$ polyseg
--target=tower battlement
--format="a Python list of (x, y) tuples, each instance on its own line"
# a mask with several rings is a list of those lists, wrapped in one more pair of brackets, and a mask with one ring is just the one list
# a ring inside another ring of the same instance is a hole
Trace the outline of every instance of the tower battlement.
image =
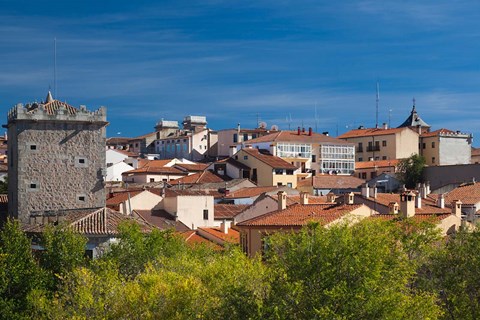
[(98, 109), (94, 111), (87, 110), (86, 106), (82, 105), (78, 109), (57, 100), (51, 102), (46, 104), (36, 104), (38, 103), (24, 105), (20, 103), (11, 108), (8, 113), (8, 122), (20, 120), (47, 121), (70, 121), (93, 122), (106, 122), (106, 108), (102, 106)]

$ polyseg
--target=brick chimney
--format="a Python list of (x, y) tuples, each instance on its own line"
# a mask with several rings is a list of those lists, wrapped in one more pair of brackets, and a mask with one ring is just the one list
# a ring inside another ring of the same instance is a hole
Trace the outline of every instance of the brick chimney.
[(301, 129), (302, 128), (298, 127), (297, 132), (298, 136), (299, 135), (301, 134)]
[(345, 193), (344, 196), (344, 204), (351, 205), (355, 204), (354, 203), (354, 193), (352, 192), (348, 193)]
[(331, 192), (327, 194), (327, 202), (330, 203), (334, 203), (336, 198), (336, 195), (333, 193)]
[(369, 189), (370, 191), (368, 184), (369, 183), (364, 183), (363, 185), (362, 183), (361, 189), (361, 193), (364, 198), (369, 198)]
[(308, 135), (311, 136), (312, 136), (312, 129), (313, 128), (309, 127)]
[(415, 213), (415, 200), (416, 196), (414, 192), (410, 191), (409, 191), (400, 195), (400, 213), (402, 218), (414, 217)]
[(389, 214), (398, 214), (399, 212), (399, 204), (396, 202), (390, 202), (388, 208), (389, 206)]
[(461, 218), (462, 211), (461, 213), (462, 206), (462, 202), (459, 200), (453, 200), (451, 204), (452, 212), (452, 214), (460, 218)]
[(303, 205), (307, 205), (308, 203), (308, 193), (306, 192), (301, 192), (300, 195), (300, 204)]
[(285, 191), (280, 191), (277, 193), (278, 197), (278, 210), (282, 210), (286, 209), (287, 205), (287, 196)]

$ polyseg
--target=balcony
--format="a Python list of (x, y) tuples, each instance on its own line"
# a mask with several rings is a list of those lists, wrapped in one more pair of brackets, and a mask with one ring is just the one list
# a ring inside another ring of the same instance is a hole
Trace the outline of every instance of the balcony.
[(362, 152), (363, 152), (363, 147), (357, 147), (356, 150), (357, 153)]
[(368, 146), (367, 148), (367, 152), (371, 152), (380, 151), (380, 146), (378, 145), (374, 146)]

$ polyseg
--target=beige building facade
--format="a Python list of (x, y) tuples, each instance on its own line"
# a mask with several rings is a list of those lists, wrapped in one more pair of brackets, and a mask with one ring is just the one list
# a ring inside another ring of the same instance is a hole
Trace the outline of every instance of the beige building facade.
[(467, 164), (471, 163), (472, 155), (472, 135), (467, 133), (463, 133), (446, 129), (440, 129), (435, 131), (425, 133), (420, 136), (420, 145), (419, 143), (420, 154), (425, 157), (426, 164), (430, 166), (447, 165)]
[(361, 128), (349, 131), (339, 136), (338, 138), (349, 142), (355, 144), (356, 148), (355, 159), (357, 162), (368, 161), (387, 160), (407, 158), (414, 154), (418, 154), (419, 134), (413, 130), (407, 127), (389, 129), (385, 127), (383, 128)]

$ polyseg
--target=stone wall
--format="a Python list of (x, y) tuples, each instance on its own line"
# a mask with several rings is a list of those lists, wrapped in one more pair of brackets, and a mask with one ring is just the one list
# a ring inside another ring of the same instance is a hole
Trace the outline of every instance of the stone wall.
[(9, 191), (12, 200), (9, 213), (23, 221), (28, 223), (29, 212), (36, 211), (99, 207), (105, 206), (105, 193), (103, 183), (103, 176), (105, 172), (105, 121), (62, 121), (21, 119), (9, 122), (10, 147), (13, 159), (9, 164), (9, 176), (11, 180)]

